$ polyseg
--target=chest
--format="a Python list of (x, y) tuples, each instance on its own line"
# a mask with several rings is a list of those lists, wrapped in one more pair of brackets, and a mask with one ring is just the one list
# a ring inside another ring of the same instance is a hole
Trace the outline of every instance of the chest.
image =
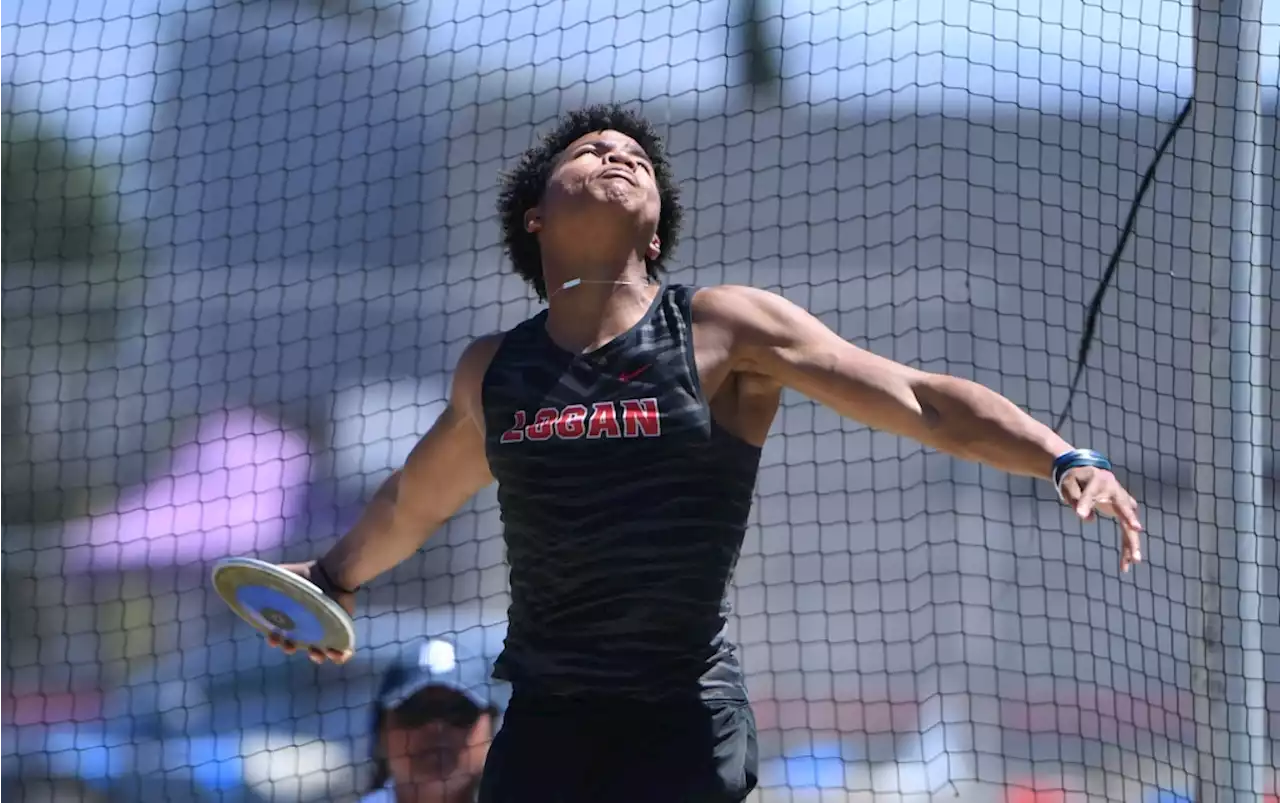
[(626, 447), (671, 448), (706, 439), (709, 417), (684, 350), (657, 343), (584, 356), (546, 354), (540, 359), (498, 362), (492, 367), (486, 381), (483, 403), (486, 423), (486, 448), (492, 463), (553, 450), (556, 455), (578, 454), (584, 456)]

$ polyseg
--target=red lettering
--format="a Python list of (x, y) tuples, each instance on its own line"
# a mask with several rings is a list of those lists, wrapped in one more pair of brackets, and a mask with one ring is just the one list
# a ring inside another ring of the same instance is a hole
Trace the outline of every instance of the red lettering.
[(598, 402), (593, 405), (593, 411), (588, 425), (587, 438), (591, 439), (608, 438), (621, 438), (621, 428), (619, 424), (615, 407), (612, 402)]
[(630, 399), (622, 401), (623, 421), (624, 436), (629, 438), (644, 437), (660, 437), (660, 419), (657, 399), (651, 397), (643, 399)]
[(527, 422), (527, 417), (525, 411), (521, 410), (517, 410), (514, 415), (514, 421), (513, 425), (510, 429), (503, 433), (500, 439), (501, 443), (515, 443), (523, 441), (525, 436), (524, 430)]
[[(542, 442), (555, 438), (566, 440), (587, 439), (644, 438), (660, 437), (661, 433), (661, 419), (657, 398), (629, 399), (618, 402), (606, 401), (593, 403), (589, 414), (586, 406), (581, 404), (570, 405), (561, 410), (549, 407), (538, 409), (531, 424), (525, 411), (515, 411), (513, 426), (501, 435), (500, 443), (518, 443), (526, 440)], [(621, 404), (621, 417), (617, 405)]]
[(556, 435), (562, 439), (577, 439), (582, 437), (586, 429), (585, 422), (587, 411), (585, 406), (576, 404), (568, 406), (561, 412), (556, 424)]
[(555, 408), (542, 408), (536, 413), (534, 423), (525, 429), (527, 438), (532, 441), (544, 441), (550, 439), (554, 432), (554, 426), (559, 414)]

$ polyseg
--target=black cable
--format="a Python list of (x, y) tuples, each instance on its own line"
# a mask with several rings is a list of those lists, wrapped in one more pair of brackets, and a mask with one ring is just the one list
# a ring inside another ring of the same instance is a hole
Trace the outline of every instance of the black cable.
[(1192, 111), (1194, 101), (1189, 97), (1177, 118), (1160, 143), (1144, 176), (1131, 206), (1117, 245), (1112, 253), (1102, 278), (1089, 306), (1076, 360), (1076, 368), (1069, 390), (1068, 398), (1055, 426), (1055, 431), (1060, 431), (1071, 413), (1073, 400), (1087, 362), (1103, 300), (1113, 278), (1124, 250), (1131, 235), (1145, 195), (1154, 179), (1157, 168), (1164, 154)]

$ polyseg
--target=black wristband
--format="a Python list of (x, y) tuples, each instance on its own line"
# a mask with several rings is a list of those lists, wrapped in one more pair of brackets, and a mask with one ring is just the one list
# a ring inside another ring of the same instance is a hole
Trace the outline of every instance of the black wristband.
[(332, 590), (341, 593), (354, 595), (359, 589), (358, 585), (355, 589), (348, 589), (341, 586), (337, 583), (324, 565), (322, 560), (318, 560), (313, 565), (313, 576), (322, 582), (316, 584), (326, 591)]

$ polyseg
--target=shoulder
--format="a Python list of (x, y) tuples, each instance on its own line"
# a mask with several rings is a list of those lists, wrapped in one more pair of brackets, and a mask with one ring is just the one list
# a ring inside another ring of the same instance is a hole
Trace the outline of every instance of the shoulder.
[(778, 293), (745, 286), (723, 285), (704, 289), (694, 297), (693, 321), (704, 341), (715, 343), (728, 354), (736, 370), (768, 375), (785, 384), (789, 377), (787, 367), (803, 357), (829, 363), (839, 354), (847, 353), (852, 346), (824, 323), (800, 306)]
[(529, 334), (543, 323), (545, 312), (531, 317), (509, 329), (480, 336), (466, 346), (456, 365), (452, 384), (451, 405), (461, 408), (479, 420), (485, 381), (504, 345), (512, 342), (529, 343)]
[(455, 371), (453, 383), (455, 390), (479, 390), (485, 376), (508, 333), (499, 332), (478, 337), (467, 345), (459, 359)]
[(456, 371), (458, 375), (465, 375), (466, 379), (479, 385), (505, 345), (517, 347), (536, 343), (536, 333), (545, 325), (546, 309), (506, 330), (477, 337), (467, 346), (459, 360)]
[(719, 285), (696, 289), (692, 297), (691, 306), (695, 325), (710, 327), (741, 337), (747, 337), (787, 327), (807, 315), (801, 308), (778, 293), (742, 285)]
[(482, 420), (482, 401), (484, 380), (496, 356), (509, 332), (498, 332), (478, 337), (466, 346), (455, 367), (450, 395), (449, 407), (475, 421), (479, 424)]
[(456, 381), (481, 381), (510, 331), (503, 331), (480, 336), (467, 345), (459, 359), (455, 373)]

